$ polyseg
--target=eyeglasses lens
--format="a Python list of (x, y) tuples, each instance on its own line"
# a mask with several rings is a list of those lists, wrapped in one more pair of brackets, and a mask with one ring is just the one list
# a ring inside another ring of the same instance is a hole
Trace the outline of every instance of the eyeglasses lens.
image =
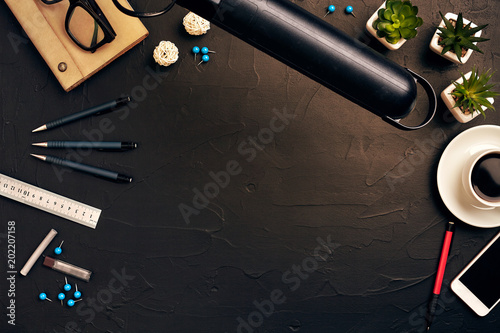
[(70, 17), (68, 29), (78, 42), (84, 46), (90, 48), (94, 46), (100, 42), (104, 39), (104, 34), (102, 29), (95, 19), (84, 9), (82, 7), (76, 6), (70, 14)]

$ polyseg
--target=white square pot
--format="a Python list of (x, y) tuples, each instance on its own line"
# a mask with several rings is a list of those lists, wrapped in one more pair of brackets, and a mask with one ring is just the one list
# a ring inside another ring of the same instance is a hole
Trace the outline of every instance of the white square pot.
[[(481, 114), (479, 111), (475, 111), (472, 115), (470, 114), (464, 114), (459, 107), (454, 107), (455, 101), (450, 93), (455, 89), (455, 85), (453, 83), (441, 92), (441, 97), (445, 104), (452, 114), (459, 122), (464, 123), (469, 122), (477, 116)], [(463, 76), (468, 80), (473, 72), (469, 72)], [(456, 82), (460, 84), (464, 82), (461, 76)], [(494, 103), (494, 99), (490, 97), (486, 99), (492, 104)], [(483, 111), (487, 109), (485, 106), (482, 106)]]
[(384, 2), (375, 12), (366, 23), (366, 28), (368, 32), (372, 35), (381, 43), (387, 48), (391, 50), (396, 50), (400, 48), (407, 40), (403, 38), (400, 39), (397, 44), (392, 44), (388, 42), (387, 42), (385, 38), (379, 38), (377, 35), (377, 30), (372, 27), (373, 23), (378, 17), (378, 11), (383, 8), (387, 8), (385, 6), (385, 0)]
[[(443, 55), (441, 55), (443, 48), (438, 42), (440, 36), (437, 34), (440, 32), (437, 28), (432, 38), (429, 46), (432, 51), (453, 62), (457, 64), (462, 64), (466, 63), (474, 51), (470, 48), (462, 58), (462, 62), (459, 61), (457, 56), (454, 52), (450, 51), (447, 52)], [(451, 19), (457, 21), (458, 15), (451, 13), (446, 13), (445, 18), (449, 20)], [(480, 37), (482, 32), (483, 31), (479, 31), (474, 34), (475, 37)], [(446, 27), (443, 19), (438, 27)], [(463, 19), (463, 24), (468, 24), (470, 21)], [(473, 22), (471, 25), (472, 28), (477, 27)], [(474, 42), (475, 46), (478, 42)]]

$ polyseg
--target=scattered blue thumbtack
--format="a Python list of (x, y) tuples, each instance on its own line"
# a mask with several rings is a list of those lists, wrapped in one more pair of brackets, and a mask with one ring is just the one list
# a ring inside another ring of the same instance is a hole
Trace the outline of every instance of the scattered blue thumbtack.
[(346, 12), (346, 13), (350, 14), (355, 17), (356, 17), (353, 11), (353, 7), (351, 6), (347, 6), (345, 10)]
[(203, 55), (202, 60), (198, 65), (198, 67), (201, 63), (205, 62), (208, 62), (210, 59), (211, 58), (207, 55)]
[(79, 291), (78, 290), (77, 284), (75, 284), (75, 287), (76, 291), (74, 293), (74, 297), (77, 299), (81, 297), (81, 292)]
[(58, 295), (58, 299), (61, 301), (61, 305), (63, 305), (63, 300), (65, 299), (65, 295), (64, 293), (60, 293)]
[(46, 300), (51, 301), (49, 302), (53, 302), (48, 298), (47, 297), (46, 293), (43, 293), (43, 292), (39, 294), (39, 299), (43, 301)]
[(55, 248), (54, 251), (55, 254), (58, 255), (62, 253), (62, 246), (64, 242), (64, 240), (63, 240), (60, 245), (60, 246)]
[(200, 54), (200, 48), (197, 46), (196, 46), (192, 48), (192, 52), (194, 53), (194, 58), (196, 62), (196, 57), (199, 52)]
[(331, 5), (327, 7), (327, 10), (325, 15), (323, 16), (325, 17), (329, 14), (333, 13), (335, 10), (335, 6), (333, 5)]
[(63, 288), (66, 292), (67, 291), (71, 290), (71, 285), (67, 282), (67, 278), (65, 276), (65, 284)]
[(76, 302), (81, 301), (81, 299), (79, 299), (75, 301), (71, 299), (70, 298), (67, 302), (67, 304), (69, 307), (73, 307), (74, 306)]
[(212, 51), (207, 48), (208, 47), (204, 47), (201, 49), (201, 53), (204, 54), (213, 53), (217, 53), (214, 51)]

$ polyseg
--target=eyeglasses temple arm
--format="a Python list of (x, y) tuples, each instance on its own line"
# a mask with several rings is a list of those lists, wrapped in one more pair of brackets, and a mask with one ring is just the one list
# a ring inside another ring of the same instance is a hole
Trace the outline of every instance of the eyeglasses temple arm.
[(113, 2), (118, 9), (123, 13), (130, 16), (141, 18), (147, 18), (156, 17), (164, 14), (170, 10), (175, 4), (177, 0), (172, 0), (172, 2), (166, 7), (163, 10), (155, 12), (136, 12), (132, 10), (126, 8), (122, 6), (118, 0), (113, 0)]

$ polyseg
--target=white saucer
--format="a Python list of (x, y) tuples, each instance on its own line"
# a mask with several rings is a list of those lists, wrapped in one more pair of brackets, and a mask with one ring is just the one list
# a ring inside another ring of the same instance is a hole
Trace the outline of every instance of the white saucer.
[(442, 154), (437, 171), (437, 184), (440, 195), (444, 203), (451, 213), (464, 222), (477, 227), (487, 228), (491, 228), (500, 226), (500, 208), (488, 209), (482, 209), (474, 207), (465, 192), (462, 181), (462, 173), (464, 165), (468, 159), (487, 149), (496, 148), (500, 148), (500, 126), (492, 125), (481, 125), (469, 129), (461, 133), (451, 141)]

